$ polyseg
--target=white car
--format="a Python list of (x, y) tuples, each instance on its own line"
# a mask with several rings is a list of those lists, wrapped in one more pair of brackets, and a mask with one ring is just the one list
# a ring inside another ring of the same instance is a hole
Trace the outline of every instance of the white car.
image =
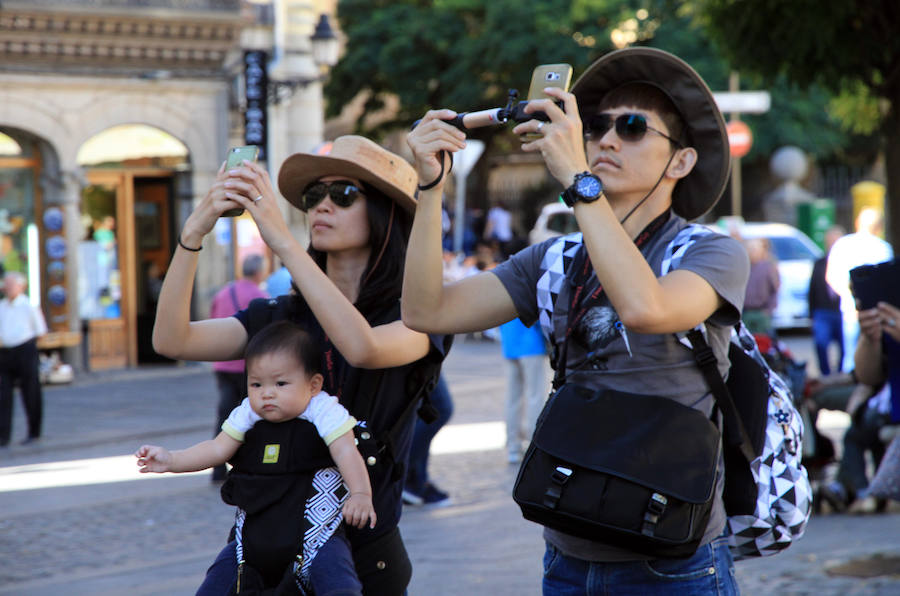
[(579, 231), (572, 208), (561, 202), (557, 201), (543, 206), (534, 226), (529, 233), (529, 244), (536, 244), (553, 237), (564, 235)]
[(773, 256), (777, 259), (780, 282), (778, 301), (772, 317), (773, 325), (776, 329), (797, 328), (805, 328), (811, 325), (808, 309), (808, 288), (814, 262), (823, 256), (823, 251), (803, 232), (792, 226), (780, 223), (742, 223), (737, 226), (742, 238), (765, 238), (769, 240)]

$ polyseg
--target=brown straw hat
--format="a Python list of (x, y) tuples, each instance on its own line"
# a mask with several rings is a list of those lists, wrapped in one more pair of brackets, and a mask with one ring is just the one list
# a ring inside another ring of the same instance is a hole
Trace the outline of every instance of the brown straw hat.
[(676, 56), (655, 48), (635, 47), (610, 52), (593, 63), (573, 85), (572, 92), (577, 98), (582, 119), (590, 116), (607, 93), (627, 83), (642, 82), (655, 86), (667, 94), (681, 114), (689, 136), (686, 144), (697, 149), (698, 161), (689, 175), (679, 181), (673, 192), (673, 211), (688, 220), (693, 220), (708, 212), (717, 202), (724, 190), (730, 170), (730, 153), (724, 120), (707, 85), (691, 66)]
[(349, 135), (335, 138), (330, 152), (326, 156), (304, 153), (297, 153), (287, 158), (281, 166), (278, 177), (278, 187), (283, 196), (296, 207), (300, 207), (302, 193), (309, 184), (325, 176), (336, 175), (354, 178), (379, 190), (409, 211), (415, 211), (416, 200), (414, 196), (418, 177), (414, 168), (403, 158), (385, 149), (374, 142), (362, 136)]

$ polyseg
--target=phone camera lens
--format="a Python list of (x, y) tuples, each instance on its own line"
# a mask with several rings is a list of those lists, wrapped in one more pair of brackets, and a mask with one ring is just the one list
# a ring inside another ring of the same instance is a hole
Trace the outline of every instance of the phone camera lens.
[(548, 81), (556, 81), (560, 80), (560, 74), (556, 72), (551, 72), (546, 73), (545, 79)]

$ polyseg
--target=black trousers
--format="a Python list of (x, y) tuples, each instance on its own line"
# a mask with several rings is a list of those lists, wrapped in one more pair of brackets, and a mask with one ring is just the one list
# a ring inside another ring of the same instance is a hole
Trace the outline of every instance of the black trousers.
[(17, 381), (20, 385), (28, 426), (28, 437), (35, 438), (40, 437), (42, 422), (42, 392), (39, 377), (39, 357), (35, 338), (17, 346), (0, 348), (0, 445), (8, 444), (11, 436), (13, 404), (13, 388)]

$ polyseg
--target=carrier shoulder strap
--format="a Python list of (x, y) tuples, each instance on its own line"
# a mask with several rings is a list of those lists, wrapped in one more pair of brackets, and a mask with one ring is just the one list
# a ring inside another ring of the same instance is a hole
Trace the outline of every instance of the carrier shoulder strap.
[[(419, 369), (410, 375), (420, 377), (421, 381), (417, 380), (418, 386), (413, 395), (409, 397), (403, 412), (393, 423), (388, 431), (383, 436), (379, 438), (390, 456), (394, 458), (394, 445), (409, 417), (418, 405), (418, 415), (426, 423), (434, 422), (438, 416), (438, 412), (430, 400), (430, 396), (437, 384), (442, 361), (430, 356), (425, 356), (426, 360), (418, 365)], [(448, 336), (451, 342), (453, 336)]]
[(268, 324), (274, 321), (286, 318), (289, 301), (293, 298), (289, 295), (284, 295), (276, 298), (258, 298), (251, 301), (247, 306), (248, 338), (252, 337), (264, 327)]

